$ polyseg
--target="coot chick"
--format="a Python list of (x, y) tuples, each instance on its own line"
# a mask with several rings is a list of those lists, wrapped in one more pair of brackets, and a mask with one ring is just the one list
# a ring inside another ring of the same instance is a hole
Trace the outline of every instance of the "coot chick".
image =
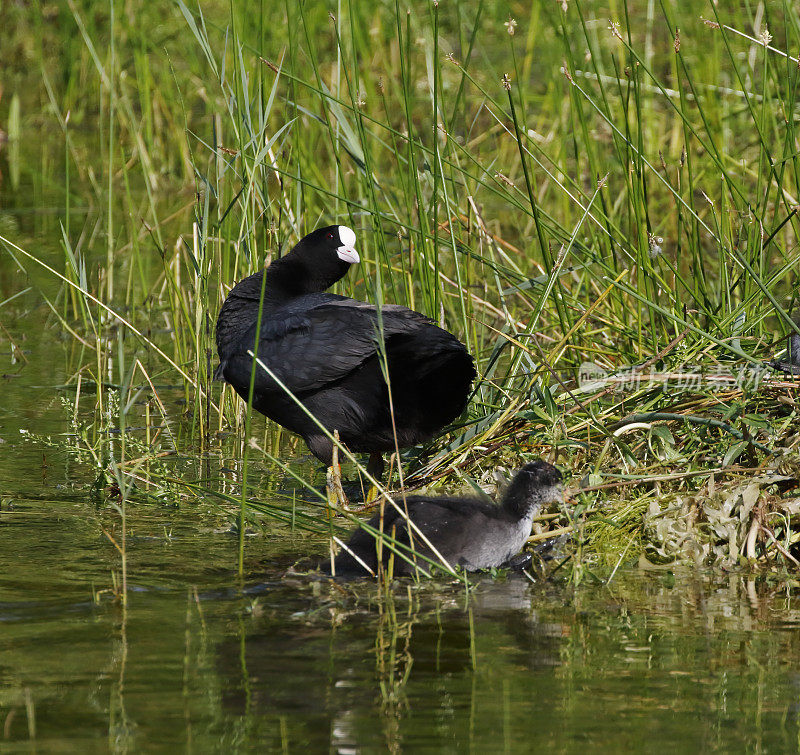
[[(408, 517), (452, 567), (459, 566), (467, 572), (506, 565), (520, 551), (531, 531), (532, 521), (543, 504), (562, 500), (562, 474), (551, 464), (539, 460), (523, 466), (512, 480), (499, 505), (472, 498), (430, 498), (422, 496), (409, 496), (406, 500)], [(374, 573), (378, 563), (378, 541), (367, 530), (359, 528), (351, 536), (346, 546), (334, 560), (335, 576), (363, 576), (367, 574), (364, 564)], [(386, 505), (383, 514), (383, 532), (405, 546), (410, 545), (409, 526), (404, 517), (393, 507)], [(429, 546), (424, 543), (415, 529), (411, 527), (414, 550), (437, 563), (438, 559)], [(394, 554), (394, 575), (409, 575), (414, 573), (414, 566)], [(375, 514), (367, 524), (375, 530), (381, 530), (381, 514)], [(384, 542), (381, 559), (385, 567), (393, 552)], [(420, 560), (418, 565), (427, 570), (429, 562)], [(398, 548), (399, 552), (406, 553), (405, 548)]]
[(800, 374), (800, 334), (792, 333), (787, 337), (787, 349), (785, 359), (781, 360), (775, 360), (771, 363), (773, 367), (784, 372), (792, 374)]
[[(421, 314), (396, 304), (381, 307), (382, 328), (395, 421), (393, 429), (387, 386), (378, 354), (379, 318), (375, 305), (324, 292), (359, 262), (355, 233), (345, 225), (320, 228), (301, 239), (291, 251), (261, 271), (237, 283), (221, 308), (215, 332), (220, 364), (214, 375), (227, 381), (247, 401), (253, 367), (252, 350), (330, 433), (338, 429), (339, 438), (351, 451), (371, 453), (370, 471), (378, 476), (383, 468), (382, 453), (395, 450), (394, 428), (400, 449), (426, 441), (463, 412), (476, 371), (472, 358), (459, 340)], [(303, 438), (313, 454), (327, 465), (331, 465), (333, 443), (269, 374), (256, 365), (253, 408)], [(255, 332), (263, 286), (263, 305), (260, 330)]]

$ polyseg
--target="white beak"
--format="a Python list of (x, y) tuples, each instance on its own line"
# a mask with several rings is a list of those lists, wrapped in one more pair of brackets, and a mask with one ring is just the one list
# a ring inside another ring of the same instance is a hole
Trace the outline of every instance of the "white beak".
[(337, 248), (337, 254), (340, 259), (350, 264), (356, 264), (360, 262), (360, 258), (358, 253), (354, 247), (356, 240), (355, 232), (347, 226), (338, 226), (339, 238), (343, 245)]

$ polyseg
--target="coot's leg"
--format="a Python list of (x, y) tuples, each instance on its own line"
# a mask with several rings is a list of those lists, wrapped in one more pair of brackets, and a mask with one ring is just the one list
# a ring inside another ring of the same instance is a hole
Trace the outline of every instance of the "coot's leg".
[(382, 453), (375, 452), (370, 454), (367, 469), (370, 474), (378, 480), (382, 477), (385, 466)]
[[(382, 481), (383, 474), (385, 466), (382, 453), (374, 452), (370, 454), (366, 470), (375, 480)], [(365, 504), (378, 498), (379, 492), (374, 484), (370, 483), (369, 489), (365, 500)]]

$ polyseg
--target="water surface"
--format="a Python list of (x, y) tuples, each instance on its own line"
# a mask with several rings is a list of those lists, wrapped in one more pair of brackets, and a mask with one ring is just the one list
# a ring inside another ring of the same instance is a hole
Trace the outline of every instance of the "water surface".
[(792, 589), (742, 575), (627, 570), (608, 585), (531, 584), (526, 578), (480, 579), (469, 595), (456, 583), (398, 583), (386, 593), (370, 582), (335, 583), (314, 577), (284, 576), (292, 557), (271, 558), (268, 541), (251, 548), (246, 578), (240, 583), (233, 569), (237, 539), (190, 513), (141, 512), (131, 517), (128, 540), (129, 602), (126, 609), (112, 596), (110, 568), (118, 556), (106, 533), (118, 534), (101, 510), (90, 516), (84, 502), (16, 500), (13, 509), (0, 514), (0, 722), (3, 742), (15, 751), (190, 749), (202, 752), (247, 749), (275, 751), (529, 751), (535, 745), (562, 751), (658, 750), (665, 741), (676, 751), (784, 751), (797, 749), (800, 645), (798, 604)]

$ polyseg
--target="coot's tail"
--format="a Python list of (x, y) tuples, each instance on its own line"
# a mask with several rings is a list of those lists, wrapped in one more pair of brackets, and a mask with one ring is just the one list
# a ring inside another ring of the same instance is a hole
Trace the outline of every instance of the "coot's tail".
[(472, 383), (476, 376), (474, 361), (461, 343), (450, 334), (434, 326), (429, 326), (419, 332), (392, 337), (388, 343), (389, 372), (397, 414), (427, 433), (432, 434), (457, 418), (466, 408)]

